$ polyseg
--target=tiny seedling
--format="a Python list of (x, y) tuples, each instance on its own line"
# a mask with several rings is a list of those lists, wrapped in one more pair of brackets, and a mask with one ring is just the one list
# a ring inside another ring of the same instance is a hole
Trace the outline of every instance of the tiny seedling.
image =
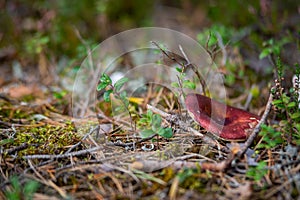
[(268, 171), (267, 167), (267, 163), (263, 161), (262, 161), (260, 162), (259, 162), (257, 166), (251, 167), (247, 170), (246, 175), (246, 176), (255, 180), (255, 181), (259, 181), (266, 175)]
[(278, 131), (275, 130), (272, 126), (268, 126), (264, 124), (260, 127), (262, 128), (259, 134), (259, 135), (263, 137), (263, 139), (259, 145), (258, 144), (257, 148), (268, 149), (270, 149), (275, 147), (278, 145), (283, 144), (284, 141), (282, 137), (282, 133)]
[(130, 117), (132, 129), (133, 127), (133, 122), (131, 113), (129, 109), (129, 101), (127, 95), (127, 93), (124, 89), (123, 91), (121, 90), (125, 83), (128, 82), (129, 79), (125, 77), (124, 77), (120, 79), (115, 83), (113, 84), (111, 79), (106, 73), (102, 73), (102, 74), (100, 78), (100, 82), (97, 87), (97, 91), (105, 90), (104, 94), (103, 92), (103, 97), (104, 101), (109, 102), (111, 101), (111, 94), (115, 94), (113, 95), (122, 102), (122, 105), (121, 105), (115, 108), (119, 111), (123, 109), (124, 109), (128, 112)]
[(171, 86), (176, 88), (180, 88), (181, 92), (183, 95), (184, 96), (186, 95), (183, 92), (183, 88), (185, 88), (195, 90), (196, 88), (196, 84), (192, 81), (186, 78), (186, 73), (184, 73), (184, 68), (176, 67), (176, 71), (180, 73), (179, 74), (178, 76), (177, 74), (178, 82), (173, 82), (172, 81)]
[(161, 116), (157, 114), (153, 114), (152, 111), (148, 110), (147, 113), (142, 115), (142, 119), (141, 117), (138, 122), (138, 128), (139, 126), (142, 130), (140, 133), (141, 137), (143, 138), (147, 138), (152, 136), (155, 134), (157, 134), (165, 138), (171, 138), (173, 135), (172, 129), (170, 128), (164, 128), (162, 125), (162, 120)]
[(259, 56), (259, 59), (262, 59), (268, 56), (273, 56), (271, 55), (278, 56), (280, 55), (280, 50), (282, 49), (283, 45), (287, 43), (288, 41), (288, 39), (286, 38), (281, 39), (283, 40), (278, 41), (274, 41), (274, 39), (269, 39), (268, 41), (264, 41), (263, 43), (263, 47), (262, 51)]

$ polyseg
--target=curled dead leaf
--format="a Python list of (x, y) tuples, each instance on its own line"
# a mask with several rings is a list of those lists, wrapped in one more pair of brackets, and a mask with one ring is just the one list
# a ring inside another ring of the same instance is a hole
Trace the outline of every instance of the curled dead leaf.
[(29, 95), (33, 95), (35, 97), (42, 97), (43, 95), (41, 89), (36, 85), (24, 85), (23, 84), (19, 85), (10, 87), (8, 91), (8, 95), (12, 98), (20, 99), (25, 96)]
[(210, 132), (224, 140), (235, 141), (241, 141), (246, 140), (251, 133), (253, 129), (259, 121), (260, 117), (256, 115), (241, 109), (230, 106), (217, 101), (205, 96), (199, 94), (191, 93), (186, 96), (185, 103), (187, 109), (192, 118), (197, 122), (205, 129)]

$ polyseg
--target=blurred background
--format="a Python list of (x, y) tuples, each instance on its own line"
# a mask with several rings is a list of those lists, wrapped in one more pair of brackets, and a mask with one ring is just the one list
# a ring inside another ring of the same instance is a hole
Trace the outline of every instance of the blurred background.
[(227, 58), (225, 62), (217, 62), (220, 69), (226, 76), (226, 85), (236, 89), (228, 95), (239, 96), (245, 88), (252, 89), (255, 82), (256, 91), (266, 85), (273, 77), (272, 61), (268, 55), (281, 56), (283, 63), (292, 67), (299, 59), (300, 5), (294, 0), (281, 1), (261, 0), (248, 1), (236, 0), (209, 0), (205, 1), (189, 0), (103, 0), (76, 1), (64, 0), (0, 0), (0, 85), (2, 93), (4, 86), (16, 80), (26, 82), (39, 82), (45, 85), (58, 85), (62, 88), (66, 88), (70, 82), (62, 84), (61, 77), (74, 76), (84, 58), (87, 54), (87, 46), (93, 48), (102, 41), (119, 32), (138, 27), (156, 26), (174, 29), (190, 36), (212, 51), (220, 37), (227, 52)]

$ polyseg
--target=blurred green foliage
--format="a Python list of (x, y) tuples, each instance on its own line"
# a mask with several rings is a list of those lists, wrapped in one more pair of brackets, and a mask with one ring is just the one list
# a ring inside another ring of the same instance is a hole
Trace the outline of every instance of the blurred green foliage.
[(96, 0), (82, 1), (58, 0), (49, 1), (45, 0), (36, 1), (34, 0), (12, 0), (4, 3), (0, 12), (0, 19), (1, 33), (2, 37), (0, 41), (0, 49), (12, 44), (21, 57), (25, 53), (34, 54), (40, 51), (41, 45), (47, 44), (47, 51), (58, 55), (77, 56), (77, 48), (82, 43), (76, 34), (77, 29), (82, 37), (94, 42), (99, 42), (112, 34), (128, 28), (151, 25), (150, 16), (154, 2), (150, 0), (140, 1), (135, 0), (121, 1), (123, 0), (108, 1), (104, 0), (100, 1)]
[[(29, 59), (44, 49), (48, 57), (56, 58), (63, 55), (72, 58), (79, 58), (84, 55), (77, 49), (82, 45), (82, 41), (78, 38), (77, 31), (86, 40), (91, 44), (96, 44), (114, 34), (127, 29), (145, 26), (156, 26), (155, 21), (155, 16), (159, 16), (156, 20), (160, 21), (160, 15), (154, 12), (163, 12), (165, 8), (172, 7), (177, 8), (182, 11), (181, 15), (187, 15), (190, 13), (186, 5), (190, 8), (196, 9), (201, 8), (198, 12), (204, 12), (206, 16), (205, 20), (217, 30), (223, 38), (225, 43), (229, 40), (228, 36), (232, 35), (235, 30), (242, 30), (243, 27), (255, 25), (261, 28), (264, 33), (271, 35), (276, 33), (282, 30), (282, 25), (291, 13), (297, 13), (297, 1), (288, 0), (283, 4), (279, 1), (274, 1), (269, 5), (261, 5), (263, 1), (256, 0), (252, 1), (233, 0), (225, 1), (217, 0), (213, 1), (181, 0), (142, 0), (116, 0), (112, 1), (104, 0), (75, 1), (67, 0), (53, 0), (49, 1), (45, 0), (11, 0), (0, 2), (0, 49), (9, 46), (13, 46), (19, 57)], [(257, 38), (259, 44), (266, 40), (266, 38)], [(186, 16), (191, 21), (198, 20), (192, 16)], [(171, 12), (170, 17), (176, 18)], [(217, 41), (213, 37), (211, 42)], [(228, 28), (235, 27), (235, 29)]]

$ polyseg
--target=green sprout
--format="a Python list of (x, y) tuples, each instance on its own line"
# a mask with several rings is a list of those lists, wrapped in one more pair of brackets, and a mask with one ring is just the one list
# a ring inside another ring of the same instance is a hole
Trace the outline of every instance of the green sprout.
[(140, 133), (141, 137), (143, 138), (147, 138), (152, 136), (155, 134), (157, 134), (165, 138), (171, 138), (173, 135), (172, 129), (170, 128), (164, 128), (162, 125), (162, 120), (161, 116), (157, 114), (153, 114), (153, 112), (149, 110), (148, 110), (146, 114), (143, 114), (138, 123), (138, 126), (142, 128), (143, 129)]

